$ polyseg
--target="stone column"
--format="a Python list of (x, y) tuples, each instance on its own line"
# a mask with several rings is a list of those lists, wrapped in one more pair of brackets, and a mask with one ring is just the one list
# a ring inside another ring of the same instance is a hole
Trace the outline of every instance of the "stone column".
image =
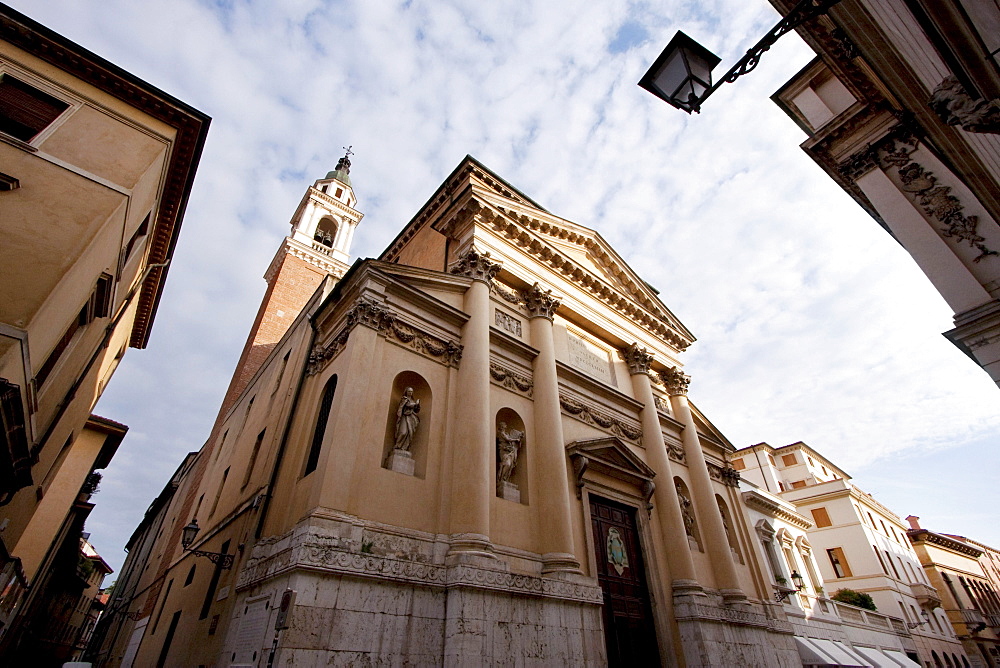
[(674, 594), (689, 593), (702, 590), (696, 579), (696, 575), (669, 459), (648, 374), (653, 356), (635, 344), (621, 353), (630, 371), (635, 397), (644, 405), (641, 413), (643, 438), (649, 464), (657, 473), (654, 490), (654, 502), (666, 550), (666, 556), (671, 576)]
[(494, 485), (490, 472), (494, 451), (493, 420), (490, 414), (489, 337), (490, 282), (501, 267), (491, 261), (488, 254), (469, 248), (450, 269), (450, 273), (468, 276), (474, 280), (464, 296), (464, 310), (470, 316), (462, 331), (463, 356), (457, 375), (457, 405), (451, 407), (453, 472), (450, 514), (451, 553), (493, 558), (489, 537), (490, 503)]
[(687, 400), (687, 392), (690, 378), (675, 367), (662, 373), (662, 377), (667, 387), (674, 416), (684, 424), (682, 437), (690, 478), (690, 486), (697, 514), (720, 592), (727, 603), (738, 603), (746, 600), (746, 594), (742, 591), (719, 507), (697, 433), (697, 428)]
[(580, 572), (580, 564), (574, 554), (570, 489), (560, 407), (553, 332), (553, 317), (561, 302), (551, 295), (551, 290), (543, 290), (537, 282), (524, 297), (530, 316), (531, 343), (539, 352), (534, 361), (534, 440), (536, 480), (544, 481), (531, 492), (538, 501), (539, 524), (543, 549), (543, 572)]

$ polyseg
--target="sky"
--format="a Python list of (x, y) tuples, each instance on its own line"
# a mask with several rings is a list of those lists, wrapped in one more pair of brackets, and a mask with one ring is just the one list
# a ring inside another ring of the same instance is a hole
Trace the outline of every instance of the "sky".
[(1000, 546), (997, 509), (998, 389), (981, 369), (940, 334), (953, 326), (949, 309), (906, 252), (807, 157), (798, 145), (807, 137), (768, 97), (811, 60), (812, 53), (794, 33), (779, 40), (752, 73), (717, 90), (699, 115), (688, 116), (639, 89), (636, 82), (679, 28), (719, 55), (726, 70), (779, 19), (766, 0), (548, 1), (384, 0), (6, 0), (12, 7), (213, 117), (212, 124), (147, 350), (130, 350), (94, 412), (129, 425), (128, 435), (105, 474), (87, 529), (96, 548), (114, 569), (121, 566), (128, 537), (187, 452), (200, 448), (208, 434), (264, 291), (263, 276), (303, 192), (353, 146), (351, 179), (364, 217), (354, 237), (353, 257), (376, 257), (467, 153), (472, 155), (552, 213), (599, 231), (699, 339), (681, 356), (691, 380), (690, 398), (737, 447), (804, 441), (852, 475), (855, 483), (901, 516), (918, 515), (924, 527)]

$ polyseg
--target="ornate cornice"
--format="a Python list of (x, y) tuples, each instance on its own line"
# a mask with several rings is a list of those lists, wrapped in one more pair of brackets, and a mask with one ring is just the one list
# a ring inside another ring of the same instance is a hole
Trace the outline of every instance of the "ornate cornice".
[(505, 388), (531, 398), (533, 391), (533, 383), (531, 378), (511, 370), (491, 360), (490, 365), (490, 375), (492, 382)]
[(585, 423), (596, 426), (608, 432), (641, 445), (642, 430), (640, 425), (612, 415), (566, 393), (560, 392), (559, 401), (563, 412)]
[(359, 298), (348, 312), (345, 324), (328, 345), (315, 347), (310, 355), (305, 374), (309, 377), (319, 372), (335, 357), (343, 350), (353, 329), (360, 325), (374, 330), (381, 336), (398, 343), (442, 364), (457, 368), (460, 364), (462, 353), (462, 346), (455, 341), (443, 339), (402, 320), (396, 313), (380, 304), (364, 298)]
[(950, 75), (941, 81), (934, 91), (928, 103), (930, 107), (946, 125), (959, 126), (967, 132), (1000, 134), (1000, 106), (997, 101), (980, 98), (973, 99), (954, 75)]
[(982, 555), (983, 551), (967, 543), (950, 538), (924, 529), (914, 530), (907, 530), (907, 535), (910, 541), (915, 543), (919, 541), (933, 544), (971, 557), (977, 559)]
[(687, 395), (691, 377), (683, 373), (678, 367), (671, 367), (660, 374), (668, 393), (670, 396)]
[(768, 516), (783, 520), (801, 529), (807, 530), (813, 527), (812, 523), (804, 516), (790, 510), (757, 492), (753, 490), (742, 493), (745, 503), (749, 506)]
[(544, 290), (537, 281), (523, 296), (525, 306), (528, 311), (531, 318), (542, 317), (546, 318), (551, 321), (560, 305), (560, 300), (552, 296), (552, 289)]
[(631, 375), (642, 374), (647, 376), (654, 356), (648, 352), (645, 348), (639, 348), (638, 343), (634, 343), (624, 350), (620, 351), (620, 355), (627, 365)]
[[(597, 241), (590, 237), (544, 221), (499, 207), (502, 214), (488, 211), (483, 212), (483, 219), (505, 238), (621, 314), (649, 330), (679, 350), (685, 350), (695, 339), (688, 333), (682, 333), (683, 328), (665, 309), (642, 290)], [(611, 286), (601, 277), (529, 234), (524, 228), (582, 245), (599, 265), (607, 266), (609, 274), (617, 276), (624, 286), (623, 291)]]
[(501, 269), (501, 265), (491, 261), (489, 252), (481, 252), (471, 246), (449, 269), (449, 273), (468, 277), (485, 283), (489, 286), (497, 273)]

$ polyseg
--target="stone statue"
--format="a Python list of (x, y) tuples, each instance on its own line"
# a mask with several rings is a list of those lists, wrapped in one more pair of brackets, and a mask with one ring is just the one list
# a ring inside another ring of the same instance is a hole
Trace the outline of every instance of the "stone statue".
[(524, 436), (524, 432), (514, 429), (507, 429), (506, 422), (500, 421), (497, 435), (497, 455), (498, 459), (497, 472), (497, 485), (500, 486), (504, 483), (508, 483), (516, 465), (519, 452)]
[(678, 484), (677, 489), (678, 500), (681, 508), (686, 532), (689, 537), (694, 538), (694, 529), (695, 521), (692, 508), (692, 502), (683, 492), (682, 488)]
[(397, 407), (394, 446), (395, 450), (409, 451), (420, 421), (418, 415), (420, 408), (419, 399), (413, 399), (413, 387), (407, 387), (404, 392)]

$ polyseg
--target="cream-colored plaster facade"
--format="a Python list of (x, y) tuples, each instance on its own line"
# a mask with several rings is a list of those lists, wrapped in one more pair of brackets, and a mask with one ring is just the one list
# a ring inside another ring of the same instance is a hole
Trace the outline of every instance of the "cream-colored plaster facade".
[(993, 561), (992, 557), (983, 558), (987, 550), (996, 551), (976, 544), (967, 539), (932, 532), (920, 527), (918, 517), (909, 516), (910, 528), (908, 536), (929, 579), (941, 594), (941, 605), (960, 640), (972, 666), (1000, 666), (1000, 598), (989, 574)]
[[(1000, 63), (997, 50), (1000, 31), (1000, 7), (992, 0), (861, 0), (837, 3), (826, 14), (796, 29), (818, 56), (771, 98), (809, 135), (802, 148), (904, 247), (953, 310), (955, 327), (944, 334), (1000, 384), (1000, 146)], [(790, 0), (770, 0), (783, 15), (795, 4)]]
[[(470, 157), (465, 159), (377, 260), (357, 261), (343, 277), (325, 277), (259, 367), (236, 371), (252, 376), (220, 417), (205, 447), (182, 470), (134, 538), (145, 555), (124, 570), (158, 574), (108, 606), (122, 614), (102, 648), (102, 665), (266, 665), (273, 647), (275, 663), (306, 666), (345, 663), (604, 665), (610, 660), (636, 664), (800, 666), (802, 661), (749, 529), (737, 476), (727, 462), (733, 447), (687, 399), (688, 379), (678, 367), (693, 336), (595, 231), (552, 215)], [(182, 549), (179, 530), (196, 518), (200, 530), (191, 549), (232, 556), (232, 568)], [(512, 437), (520, 447), (511, 475), (498, 477), (499, 442)], [(285, 623), (275, 628), (284, 591), (296, 592)], [(418, 418), (415, 428), (403, 419), (404, 407)], [(297, 213), (290, 238), (306, 223)], [(621, 585), (605, 604), (610, 581)], [(270, 293), (285, 300), (279, 281)]]
[(77, 523), (75, 501), (91, 471), (106, 466), (126, 429), (90, 414), (128, 347), (145, 347), (208, 125), (209, 118), (7, 7), (0, 7), (0, 276), (0, 398), (3, 420), (0, 439), (0, 551), (6, 595), (1, 603), (0, 654), (7, 655), (33, 635), (27, 629), (46, 588), (40, 586), (68, 527)]
[(742, 495), (746, 504), (750, 526), (757, 539), (756, 545), (775, 593), (775, 600), (783, 604), (784, 610), (795, 631), (795, 640), (801, 651), (804, 665), (809, 665), (808, 659), (827, 659), (823, 663), (843, 663), (843, 655), (854, 656), (851, 665), (919, 665), (906, 655), (915, 656), (915, 643), (907, 624), (897, 616), (887, 615), (832, 600), (820, 571), (808, 533), (815, 528), (812, 520), (801, 514), (794, 504), (745, 480), (741, 480)]
[(733, 464), (743, 477), (788, 501), (814, 525), (807, 533), (828, 597), (840, 589), (847, 589), (870, 594), (879, 612), (900, 618), (911, 627), (912, 644), (906, 648), (926, 666), (934, 666), (933, 653), (964, 656), (961, 646), (947, 621), (938, 593), (926, 576), (906, 536), (907, 525), (894, 513), (852, 483), (850, 476), (808, 445), (798, 442), (777, 449), (763, 442), (734, 453)]

